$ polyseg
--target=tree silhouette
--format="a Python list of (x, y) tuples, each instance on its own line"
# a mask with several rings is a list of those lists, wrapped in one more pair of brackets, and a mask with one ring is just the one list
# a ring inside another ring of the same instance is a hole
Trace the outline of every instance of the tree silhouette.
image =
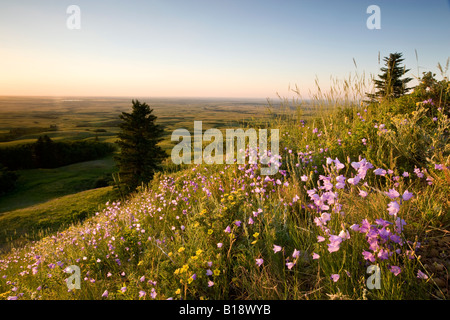
[(116, 159), (119, 170), (120, 182), (131, 192), (135, 190), (139, 185), (147, 183), (152, 179), (154, 174), (160, 167), (162, 161), (167, 155), (157, 144), (162, 140), (163, 130), (161, 126), (156, 124), (157, 117), (151, 113), (154, 111), (145, 103), (141, 103), (137, 100), (132, 100), (132, 112), (128, 113), (124, 112), (119, 116), (122, 121), (119, 125), (120, 131), (118, 135), (119, 140), (116, 142), (120, 148), (120, 152)]
[(410, 69), (406, 69), (405, 66), (400, 65), (403, 60), (402, 57), (402, 53), (391, 53), (389, 56), (384, 58), (385, 63), (385, 67), (379, 68), (383, 73), (378, 75), (379, 79), (375, 79), (374, 83), (377, 90), (375, 94), (366, 94), (371, 100), (372, 102), (377, 101), (384, 99), (389, 99), (389, 100), (397, 98), (407, 93), (410, 89), (405, 85), (413, 79), (408, 77), (404, 78), (400, 78), (410, 71)]

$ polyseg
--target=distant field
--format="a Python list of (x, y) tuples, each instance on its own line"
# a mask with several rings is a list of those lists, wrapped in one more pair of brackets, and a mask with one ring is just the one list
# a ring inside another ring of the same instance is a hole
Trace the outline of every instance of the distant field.
[[(33, 142), (41, 135), (45, 134), (54, 140), (70, 140), (97, 139), (101, 141), (114, 142), (120, 121), (119, 116), (123, 111), (127, 112), (131, 111), (131, 98), (84, 98), (76, 99), (48, 97), (0, 97), (0, 137), (8, 135), (10, 131), (19, 128), (33, 128), (35, 132), (19, 136), (6, 142), (0, 142), (0, 147), (15, 144)], [(158, 118), (158, 122), (165, 127), (167, 143), (173, 130), (180, 128), (192, 129), (194, 120), (203, 120), (203, 129), (233, 127), (240, 122), (267, 116), (267, 102), (263, 100), (230, 100), (204, 99), (160, 99), (138, 98), (142, 102), (146, 102), (154, 109), (154, 113)], [(44, 130), (51, 127), (58, 130)]]

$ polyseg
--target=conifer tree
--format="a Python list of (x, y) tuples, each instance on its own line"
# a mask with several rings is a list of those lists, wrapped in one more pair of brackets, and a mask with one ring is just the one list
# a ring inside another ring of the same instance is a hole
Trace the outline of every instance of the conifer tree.
[(118, 135), (119, 140), (116, 142), (120, 148), (120, 152), (116, 159), (119, 170), (120, 181), (126, 188), (128, 192), (133, 192), (139, 185), (148, 183), (153, 177), (154, 173), (160, 169), (161, 162), (167, 156), (158, 144), (161, 140), (164, 131), (160, 125), (156, 124), (157, 117), (152, 113), (154, 111), (145, 103), (141, 103), (137, 100), (132, 100), (132, 112), (128, 113), (124, 112), (119, 116), (122, 121), (119, 125), (120, 131)]
[(372, 101), (378, 101), (381, 99), (394, 99), (399, 97), (407, 93), (411, 89), (407, 87), (407, 83), (413, 79), (407, 77), (403, 78), (401, 77), (411, 70), (404, 67), (400, 65), (403, 60), (402, 57), (402, 53), (391, 53), (389, 56), (384, 58), (385, 63), (385, 67), (379, 68), (383, 73), (378, 75), (379, 79), (375, 79), (374, 82), (377, 92), (374, 94), (366, 94)]

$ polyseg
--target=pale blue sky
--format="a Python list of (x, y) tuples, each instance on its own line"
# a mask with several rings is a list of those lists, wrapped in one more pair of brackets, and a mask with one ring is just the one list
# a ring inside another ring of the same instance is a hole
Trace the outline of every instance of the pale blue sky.
[[(314, 90), (315, 77), (326, 88), (330, 77), (343, 78), (356, 70), (352, 59), (356, 59), (359, 73), (379, 74), (378, 53), (383, 57), (392, 52), (402, 52), (411, 77), (417, 75), (416, 49), (418, 53), (420, 70), (437, 72), (436, 63), (444, 64), (450, 55), (450, 0), (411, 1), (391, 0), (328, 1), (198, 0), (96, 1), (76, 0), (1, 1), (0, 8), (0, 95), (66, 95), (139, 96), (272, 97), (277, 93), (289, 97), (288, 86), (298, 85), (305, 96), (310, 89)], [(67, 7), (73, 3), (81, 8), (81, 30), (70, 30), (66, 27)], [(365, 24), (370, 15), (365, 12), (369, 5), (378, 5), (381, 10), (381, 30), (368, 30)]]

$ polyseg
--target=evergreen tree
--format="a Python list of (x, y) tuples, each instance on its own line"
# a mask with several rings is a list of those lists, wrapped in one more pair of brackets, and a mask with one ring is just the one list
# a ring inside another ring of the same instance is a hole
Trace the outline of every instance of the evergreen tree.
[(154, 111), (145, 103), (141, 103), (137, 100), (132, 100), (132, 112), (128, 113), (124, 112), (119, 116), (122, 121), (119, 125), (120, 131), (118, 135), (119, 139), (116, 143), (120, 146), (120, 152), (116, 159), (119, 170), (120, 182), (131, 192), (135, 190), (139, 185), (147, 183), (152, 179), (154, 174), (160, 167), (162, 161), (167, 155), (157, 144), (162, 140), (163, 130), (161, 126), (155, 123), (157, 117), (151, 113)]
[(374, 81), (377, 92), (374, 94), (366, 94), (373, 102), (382, 99), (392, 99), (397, 98), (407, 93), (411, 89), (407, 87), (407, 83), (413, 79), (407, 77), (402, 79), (401, 77), (411, 70), (404, 67), (399, 64), (405, 59), (402, 59), (402, 53), (391, 53), (389, 56), (384, 58), (385, 64), (386, 67), (379, 68), (383, 73), (378, 75), (379, 79), (375, 79)]

